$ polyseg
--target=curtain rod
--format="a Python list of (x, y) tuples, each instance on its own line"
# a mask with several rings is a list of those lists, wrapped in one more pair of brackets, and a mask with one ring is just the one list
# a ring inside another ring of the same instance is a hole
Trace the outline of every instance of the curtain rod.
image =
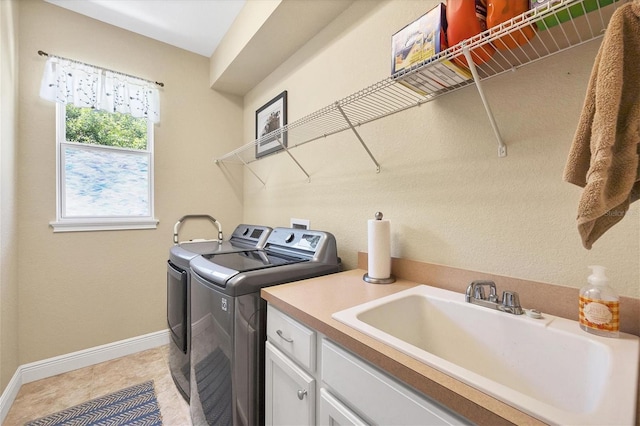
[(154, 83), (161, 87), (165, 87), (164, 83), (145, 79), (135, 76), (117, 71), (112, 70), (101, 67), (99, 67), (79, 61), (59, 56), (55, 55), (51, 55), (39, 49), (37, 53), (41, 56), (54, 57), (61, 59), (68, 60), (69, 61), (98, 68), (118, 74), (146, 81), (152, 83)]

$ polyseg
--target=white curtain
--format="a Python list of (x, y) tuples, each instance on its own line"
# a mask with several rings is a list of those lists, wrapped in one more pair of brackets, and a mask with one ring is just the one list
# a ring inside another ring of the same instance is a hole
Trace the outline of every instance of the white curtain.
[(160, 115), (159, 106), (159, 92), (153, 83), (144, 80), (105, 70), (89, 65), (57, 57), (49, 57), (46, 63), (40, 89), (40, 96), (44, 99), (63, 104), (71, 104), (78, 107), (88, 107), (111, 112), (118, 112), (128, 114), (138, 118), (145, 118), (155, 123), (159, 122)]

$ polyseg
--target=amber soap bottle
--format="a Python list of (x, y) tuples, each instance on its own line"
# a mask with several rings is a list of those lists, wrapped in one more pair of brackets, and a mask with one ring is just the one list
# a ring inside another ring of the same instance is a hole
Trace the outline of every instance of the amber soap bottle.
[(608, 337), (619, 337), (619, 317), (620, 309), (618, 296), (613, 288), (609, 286), (608, 279), (605, 274), (605, 268), (601, 266), (590, 266), (592, 273), (588, 278), (588, 284), (580, 290), (579, 297), (579, 322), (582, 329), (588, 332), (599, 336)]

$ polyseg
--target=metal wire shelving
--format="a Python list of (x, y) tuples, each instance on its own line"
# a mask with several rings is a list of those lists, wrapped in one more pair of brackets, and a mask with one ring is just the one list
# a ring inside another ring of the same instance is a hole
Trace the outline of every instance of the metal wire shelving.
[[(357, 131), (357, 127), (420, 105), (470, 85), (475, 85), (481, 98), (498, 143), (498, 155), (503, 158), (507, 153), (506, 145), (501, 136), (482, 87), (483, 81), (591, 41), (602, 36), (612, 14), (626, 0), (553, 0), (449, 48), (426, 60), (350, 95), (215, 159), (216, 164), (232, 163), (245, 165), (257, 179), (264, 182), (249, 165), (256, 160), (255, 151), (257, 145), (274, 139), (280, 143), (283, 150), (310, 180), (309, 174), (291, 153), (292, 148), (348, 130), (352, 131), (379, 172), (380, 165)], [(480, 53), (487, 52), (495, 41), (513, 38), (533, 25), (537, 27), (535, 35), (529, 42), (510, 50), (495, 50), (488, 61), (477, 65), (471, 59)], [(470, 78), (457, 76), (453, 79), (443, 79), (443, 66), (452, 63), (458, 63), (463, 56), (469, 66)], [(287, 143), (281, 143), (286, 133)]]

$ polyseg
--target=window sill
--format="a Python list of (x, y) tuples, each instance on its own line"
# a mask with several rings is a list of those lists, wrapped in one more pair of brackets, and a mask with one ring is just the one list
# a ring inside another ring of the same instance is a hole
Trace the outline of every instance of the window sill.
[(158, 219), (125, 219), (121, 220), (113, 219), (89, 219), (87, 220), (73, 220), (53, 221), (48, 224), (53, 228), (53, 233), (62, 232), (74, 232), (97, 231), (126, 230), (157, 229)]

